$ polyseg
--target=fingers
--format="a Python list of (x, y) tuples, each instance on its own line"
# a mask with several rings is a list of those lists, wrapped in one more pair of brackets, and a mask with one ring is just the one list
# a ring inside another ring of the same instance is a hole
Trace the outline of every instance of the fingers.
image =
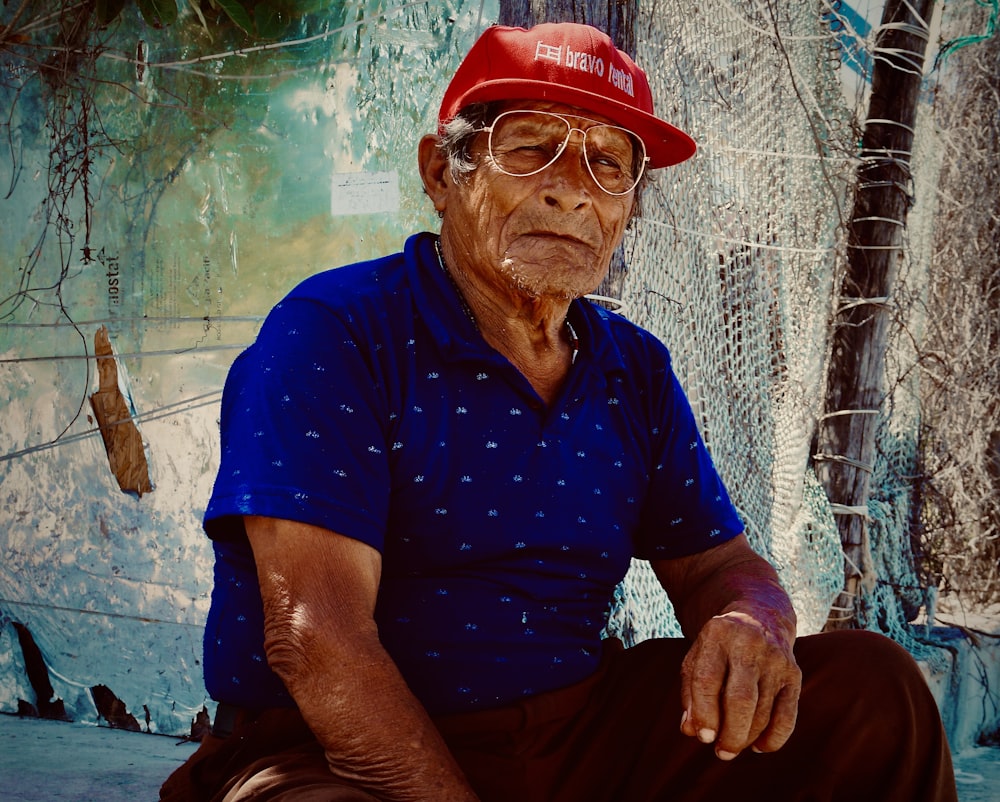
[(749, 747), (760, 752), (774, 751), (784, 745), (794, 728), (797, 713), (801, 676), (790, 650), (767, 638), (758, 627), (739, 621), (714, 619), (705, 628), (685, 658), (681, 680), (683, 714), (681, 726), (682, 733), (714, 746), (719, 759), (730, 760)]
[(775, 751), (785, 744), (793, 732), (797, 717), (800, 683), (793, 686), (787, 685), (777, 694), (770, 719), (761, 733), (754, 741), (752, 749), (758, 752), (768, 752)]
[[(722, 696), (722, 726), (716, 744), (716, 754), (720, 759), (731, 760), (745, 748), (749, 746), (766, 724), (769, 713), (766, 696), (762, 700), (758, 684), (758, 673), (753, 666), (739, 664), (731, 665)], [(756, 724), (761, 728), (753, 733)], [(759, 724), (764, 718), (764, 725)]]
[(715, 743), (721, 722), (720, 697), (727, 671), (725, 654), (713, 641), (702, 643), (698, 641), (688, 653), (682, 665), (681, 680), (682, 704), (684, 708), (681, 729), (684, 734), (698, 739), (704, 743)]

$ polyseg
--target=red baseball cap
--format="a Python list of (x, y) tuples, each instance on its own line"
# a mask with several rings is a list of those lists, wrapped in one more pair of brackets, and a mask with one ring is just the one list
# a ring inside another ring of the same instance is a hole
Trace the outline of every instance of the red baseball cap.
[(645, 72), (626, 54), (618, 50), (606, 34), (591, 26), (574, 23), (544, 23), (529, 29), (495, 26), (489, 28), (480, 36), (456, 71), (445, 93), (439, 113), (439, 126), (448, 122), (471, 103), (507, 100), (541, 100), (568, 104), (602, 115), (637, 134), (644, 140), (651, 169), (680, 163), (695, 154), (695, 141), (681, 130), (654, 115), (652, 97)]

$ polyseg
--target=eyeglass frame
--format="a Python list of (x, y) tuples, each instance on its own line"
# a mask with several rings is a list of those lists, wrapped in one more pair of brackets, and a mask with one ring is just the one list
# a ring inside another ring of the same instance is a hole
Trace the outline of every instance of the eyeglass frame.
[[(623, 197), (635, 191), (643, 177), (650, 161), (643, 139), (633, 131), (617, 124), (593, 119), (578, 115), (566, 115), (545, 110), (533, 109), (508, 109), (496, 115), (491, 124), (474, 130), (488, 133), (487, 151), (492, 162), (501, 173), (513, 177), (528, 177), (538, 174), (552, 166), (566, 150), (571, 136), (574, 131), (581, 133), (583, 152), (586, 156), (587, 129), (575, 127), (569, 118), (591, 123), (595, 126), (601, 125), (620, 130), (631, 136), (641, 147), (641, 158), (633, 159), (639, 165), (633, 185), (625, 192), (612, 192), (603, 186), (595, 175), (588, 159), (584, 159), (588, 173), (596, 185), (606, 194), (613, 197)], [(526, 173), (511, 173), (503, 168), (494, 155), (493, 146), (493, 132), (499, 120), (506, 116), (518, 114), (536, 114), (558, 118), (568, 126), (566, 136), (550, 161), (541, 167)]]

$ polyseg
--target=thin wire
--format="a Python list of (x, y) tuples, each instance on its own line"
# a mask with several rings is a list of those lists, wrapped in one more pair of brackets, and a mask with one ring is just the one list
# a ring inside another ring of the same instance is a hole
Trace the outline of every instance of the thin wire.
[(217, 322), (263, 322), (265, 316), (209, 316), (195, 317), (191, 316), (171, 317), (155, 317), (143, 316), (141, 317), (113, 317), (72, 322), (63, 321), (43, 323), (15, 322), (0, 324), (0, 328), (52, 328), (100, 325), (111, 323), (179, 323), (196, 322), (206, 324)]
[(244, 349), (248, 347), (249, 343), (230, 344), (203, 346), (194, 346), (183, 348), (146, 351), (117, 353), (106, 356), (97, 356), (89, 354), (62, 354), (27, 357), (4, 358), (0, 360), (0, 364), (28, 363), (33, 362), (87, 360), (107, 358), (124, 359), (131, 358), (138, 359), (150, 357), (175, 356), (218, 351)]
[(480, 0), (476, 26), (477, 38), (481, 35), (482, 31), (483, 31), (482, 24), (485, 0)]
[[(289, 41), (275, 42), (219, 53), (205, 55), (186, 60), (157, 62), (144, 62), (135, 58), (109, 52), (102, 53), (100, 57), (148, 68), (172, 69), (181, 70), (191, 65), (223, 60), (232, 57), (242, 57), (252, 53), (263, 52), (313, 43), (390, 17), (418, 6), (426, 6), (429, 0), (414, 0), (354, 22), (311, 36)], [(272, 74), (262, 77), (274, 78)]]
[(831, 418), (836, 417), (854, 415), (877, 415), (881, 413), (881, 410), (875, 409), (845, 409), (823, 414), (819, 419), (821, 421)]
[(105, 617), (138, 621), (143, 623), (166, 624), (198, 629), (203, 629), (204, 624), (184, 621), (172, 621), (165, 619), (88, 609), (12, 599), (8, 598), (0, 598), (0, 603), (17, 605), (27, 607)]
[[(144, 413), (138, 413), (127, 418), (107, 424), (106, 428), (133, 422), (146, 422), (158, 420), (192, 411), (203, 407), (216, 405), (221, 395), (221, 390), (214, 390), (209, 392), (171, 404), (163, 405)], [(0, 463), (17, 458), (85, 440), (100, 434), (100, 427), (94, 427), (71, 435), (63, 436), (48, 442), (0, 455)], [(191, 403), (199, 400), (202, 403)]]
[(874, 465), (864, 462), (842, 455), (819, 453), (813, 454), (813, 459), (819, 461), (833, 462), (850, 466), (869, 474), (874, 473)]
[(917, 130), (897, 120), (893, 120), (884, 118), (867, 118), (864, 122), (864, 126), (873, 123), (877, 123), (883, 125), (893, 125), (902, 128), (915, 135)]
[(852, 516), (859, 516), (867, 519), (870, 518), (870, 512), (866, 506), (853, 506), (834, 503), (830, 503), (830, 510), (833, 515)]
[[(711, 148), (713, 153), (734, 154), (769, 159), (780, 159), (818, 161), (825, 163), (834, 163), (838, 162), (853, 163), (858, 161), (858, 157), (854, 154), (832, 155), (823, 155), (815, 153), (794, 153), (779, 151), (769, 151), (741, 148), (723, 144), (713, 144)], [(701, 149), (708, 150), (707, 142)]]
[(941, 68), (951, 53), (964, 47), (991, 39), (995, 35), (1000, 11), (1000, 0), (975, 0), (976, 4), (984, 7), (988, 7), (992, 10), (984, 33), (967, 35), (952, 39), (940, 46), (938, 54), (935, 60), (934, 70)]
[(817, 255), (823, 255), (836, 252), (838, 247), (834, 245), (823, 248), (800, 248), (784, 245), (774, 245), (741, 238), (730, 237), (717, 233), (709, 232), (686, 228), (668, 222), (646, 218), (640, 218), (641, 225), (648, 225), (668, 229), (680, 233), (713, 240), (721, 243), (743, 245), (753, 249), (781, 252)]

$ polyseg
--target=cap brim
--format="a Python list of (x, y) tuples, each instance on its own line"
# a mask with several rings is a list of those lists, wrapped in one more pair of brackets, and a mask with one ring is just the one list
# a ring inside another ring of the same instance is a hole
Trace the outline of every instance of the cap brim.
[(552, 83), (533, 80), (507, 78), (480, 83), (455, 100), (453, 104), (455, 112), (472, 103), (487, 102), (517, 98), (565, 103), (599, 114), (639, 135), (645, 144), (650, 168), (659, 168), (675, 165), (690, 158), (697, 149), (695, 141), (680, 129), (653, 115), (603, 96), (583, 90)]

